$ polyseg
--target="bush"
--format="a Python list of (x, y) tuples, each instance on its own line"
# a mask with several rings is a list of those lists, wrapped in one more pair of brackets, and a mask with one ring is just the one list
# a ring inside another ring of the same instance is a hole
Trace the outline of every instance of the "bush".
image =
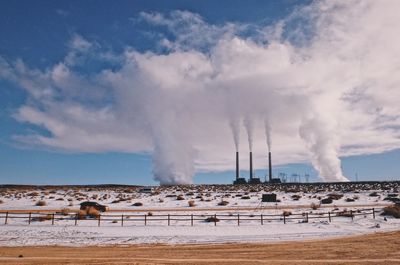
[(70, 209), (68, 208), (64, 208), (61, 210), (61, 214), (65, 216), (69, 214), (70, 213)]
[(297, 201), (303, 196), (296, 194), (295, 194), (291, 196), (292, 199), (296, 201)]
[(343, 196), (343, 194), (331, 193), (332, 194), (328, 194), (328, 198), (331, 198), (333, 200), (338, 200), (342, 198)]
[(134, 206), (138, 206), (136, 207), (140, 206), (143, 206), (143, 203), (141, 202), (137, 202), (131, 205)]
[(384, 200), (393, 202), (394, 203), (400, 203), (400, 199), (395, 197), (388, 197), (384, 198)]
[(354, 211), (344, 210), (345, 211), (339, 212), (336, 214), (337, 216), (348, 217), (354, 217)]
[(35, 205), (38, 206), (46, 206), (47, 205), (46, 201), (40, 200), (41, 201), (37, 201)]
[(32, 218), (32, 221), (37, 221), (42, 222), (48, 220), (52, 220), (52, 214), (45, 214), (47, 215)]
[(0, 200), (0, 204), (3, 204), (4, 203), (3, 200)]
[(368, 195), (371, 197), (377, 197), (380, 195), (376, 192), (373, 192)]
[(176, 199), (177, 200), (184, 200), (186, 199), (182, 196), (184, 195), (178, 195)]
[(321, 207), (320, 206), (320, 205), (315, 203), (311, 203), (311, 204), (310, 206), (312, 210), (316, 210)]
[(331, 204), (333, 202), (332, 198), (326, 198), (321, 200), (321, 204)]
[(348, 202), (352, 202), (356, 201), (352, 198), (346, 198), (346, 200), (344, 201)]
[(282, 216), (286, 216), (284, 217), (292, 215), (292, 213), (290, 211), (284, 210), (282, 214), (284, 215)]
[(77, 218), (80, 220), (85, 219), (87, 214), (87, 211), (85, 210), (79, 210), (77, 214)]
[(153, 213), (152, 212), (148, 212), (147, 215), (148, 216), (153, 216)]
[(227, 201), (222, 200), (222, 201), (218, 203), (218, 206), (225, 206), (229, 204), (229, 202)]
[(242, 196), (241, 199), (246, 199), (246, 200), (251, 198), (249, 197), (251, 196)]
[(392, 216), (396, 218), (400, 218), (400, 206), (398, 205), (394, 205), (392, 206), (388, 206), (384, 208), (383, 207), (383, 211), (381, 215), (388, 216)]
[(87, 210), (87, 215), (90, 217), (98, 219), (100, 215), (100, 212), (96, 209), (93, 207), (89, 207)]
[(209, 217), (208, 216), (205, 220), (205, 222), (219, 222), (220, 221), (217, 217), (213, 216)]
[(195, 207), (196, 206), (195, 201), (192, 200), (188, 201), (189, 208), (190, 207)]

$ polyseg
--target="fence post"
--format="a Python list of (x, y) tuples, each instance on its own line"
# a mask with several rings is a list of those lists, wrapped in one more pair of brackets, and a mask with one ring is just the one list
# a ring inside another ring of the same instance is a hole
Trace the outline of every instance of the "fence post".
[(331, 222), (331, 214), (332, 213), (328, 212), (329, 222)]
[(168, 214), (168, 226), (170, 226), (170, 214)]
[(101, 218), (101, 214), (99, 214), (98, 219), (98, 226), (100, 227)]
[(78, 214), (79, 213), (76, 213), (75, 218), (75, 226), (77, 226)]
[(285, 225), (286, 223), (286, 218), (285, 214), (283, 214), (283, 219)]
[(121, 218), (121, 226), (125, 225), (123, 224), (124, 220), (124, 215), (122, 213)]
[(375, 218), (375, 212), (374, 208), (372, 208), (373, 218), (374, 220)]
[(240, 224), (240, 215), (238, 212), (237, 219), (238, 227)]
[(29, 214), (28, 221), (29, 226), (31, 222), (31, 211)]
[(261, 214), (261, 225), (263, 225), (263, 214)]
[(353, 210), (350, 210), (351, 219), (354, 220)]
[(193, 214), (191, 214), (191, 226), (193, 226)]
[(145, 213), (144, 218), (144, 223), (146, 227), (147, 224), (147, 215)]
[(8, 222), (8, 212), (6, 212), (5, 223), (6, 225)]
[(214, 214), (214, 225), (216, 226), (217, 221), (216, 216), (216, 214)]
[(55, 214), (53, 212), (52, 217), (52, 225), (54, 225)]
[(306, 221), (308, 224), (309, 221), (308, 212), (306, 212)]

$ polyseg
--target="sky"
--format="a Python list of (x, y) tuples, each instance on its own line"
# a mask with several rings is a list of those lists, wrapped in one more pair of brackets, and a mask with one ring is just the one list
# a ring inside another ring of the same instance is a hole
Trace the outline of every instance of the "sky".
[(274, 176), (280, 173), (310, 175), (310, 181), (383, 180), (399, 180), (400, 129), (400, 79), (397, 73), (400, 66), (399, 2), (394, 0), (370, 1), (307, 1), (287, 0), (277, 1), (104, 1), (15, 1), (0, 2), (0, 184), (91, 184), (106, 183), (146, 185), (196, 183), (231, 183), (234, 177), (235, 151), (240, 151), (241, 176), (248, 177), (248, 151), (253, 150), (256, 175), (265, 179), (268, 149), (273, 152)]

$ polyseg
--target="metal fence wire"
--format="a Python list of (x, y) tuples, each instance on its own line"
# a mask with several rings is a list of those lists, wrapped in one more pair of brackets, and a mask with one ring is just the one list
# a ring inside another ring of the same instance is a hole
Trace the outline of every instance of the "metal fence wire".
[(219, 223), (220, 225), (227, 224), (234, 224), (238, 226), (248, 223), (263, 225), (270, 222), (296, 223), (307, 223), (313, 219), (324, 219), (332, 223), (335, 218), (351, 218), (351, 220), (360, 216), (364, 218), (371, 218), (375, 219), (376, 213), (382, 211), (382, 209), (368, 208), (367, 209), (347, 210), (339, 211), (317, 212), (290, 213), (285, 211), (281, 214), (223, 214), (138, 214), (108, 214), (108, 213), (92, 215), (80, 215), (77, 213), (66, 213), (56, 212), (52, 213), (26, 212), (0, 212), (0, 219), (4, 220), (4, 226), (17, 219), (24, 219), (23, 224), (29, 225), (33, 222), (50, 222), (53, 226), (59, 221), (69, 221), (68, 224), (77, 226), (79, 222), (96, 221), (97, 226), (108, 225), (111, 223), (120, 223), (120, 226), (135, 225), (142, 225), (146, 226), (154, 224), (161, 225), (170, 225), (183, 223), (188, 225), (193, 226), (197, 223), (209, 223), (215, 226)]

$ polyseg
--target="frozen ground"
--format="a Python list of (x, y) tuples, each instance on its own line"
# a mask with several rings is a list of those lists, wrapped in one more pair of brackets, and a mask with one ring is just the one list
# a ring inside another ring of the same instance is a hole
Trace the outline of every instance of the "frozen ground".
[[(196, 205), (196, 209), (201, 208), (221, 208), (217, 205), (221, 200), (228, 201), (227, 207), (261, 207), (260, 201), (263, 193), (269, 192), (269, 188), (259, 187), (211, 186), (190, 186), (186, 187), (161, 187), (155, 188), (153, 194), (140, 193), (138, 188), (108, 188), (96, 189), (92, 188), (60, 189), (27, 190), (9, 189), (3, 189), (0, 194), (0, 199), (3, 203), (0, 204), (0, 210), (19, 209), (58, 209), (66, 207), (73, 209), (78, 208), (80, 203), (87, 200), (95, 201), (108, 206), (113, 210), (125, 210), (123, 209), (139, 210), (144, 208), (149, 209), (166, 209), (177, 208), (181, 209), (188, 208), (188, 201), (193, 200)], [(274, 191), (280, 201), (279, 206), (308, 206), (312, 203), (318, 204), (322, 198), (326, 198), (328, 194), (334, 193), (343, 195), (343, 197), (334, 201), (332, 205), (343, 205), (347, 206), (356, 205), (387, 205), (391, 203), (384, 200), (389, 194), (398, 194), (397, 185), (394, 188), (386, 190), (372, 189), (366, 190), (356, 189), (344, 191), (335, 189), (303, 188), (294, 187), (287, 190), (282, 190)], [(34, 205), (40, 200), (46, 201), (46, 206), (39, 207)], [(136, 202), (140, 202), (144, 205), (140, 207), (132, 206)], [(300, 196), (298, 200), (293, 199), (293, 195)], [(178, 200), (176, 196), (181, 196), (183, 200)], [(374, 192), (377, 196), (369, 196)], [(346, 201), (353, 198), (352, 202)], [(263, 204), (271, 206), (275, 204)]]
[[(195, 221), (194, 226), (190, 226), (190, 221), (179, 222), (171, 220), (171, 226), (167, 226), (165, 221), (149, 221), (146, 227), (142, 222), (126, 222), (123, 228), (119, 221), (114, 223), (105, 216), (99, 228), (96, 220), (80, 220), (75, 227), (73, 219), (65, 220), (56, 220), (55, 225), (51, 225), (51, 221), (38, 222), (34, 220), (29, 226), (27, 219), (10, 219), (7, 225), (0, 218), (0, 246), (50, 245), (68, 245), (77, 246), (88, 245), (166, 243), (171, 244), (241, 242), (270, 242), (294, 240), (317, 239), (398, 230), (400, 226), (400, 219), (380, 216), (378, 211), (374, 220), (371, 215), (357, 215), (354, 219), (347, 217), (335, 217), (330, 224), (327, 219), (312, 219), (307, 223), (303, 223), (299, 220), (289, 220), (285, 225), (281, 220), (266, 222), (262, 226), (256, 215), (282, 214), (283, 209), (287, 208), (293, 213), (311, 213), (350, 209), (354, 210), (373, 207), (379, 209), (392, 203), (384, 198), (398, 197), (398, 183), (383, 187), (379, 185), (345, 186), (299, 186), (301, 185), (271, 187), (262, 185), (242, 187), (228, 186), (207, 186), (161, 187), (155, 188), (152, 194), (140, 193), (139, 188), (129, 187), (75, 188), (68, 187), (48, 188), (2, 188), (0, 195), (0, 210), (4, 211), (11, 210), (46, 210), (67, 208), (77, 210), (81, 201), (91, 200), (109, 206), (112, 211), (105, 214), (135, 214), (130, 211), (141, 210), (146, 213), (135, 213), (141, 216), (150, 211), (155, 215), (149, 219), (161, 214), (201, 214), (206, 217), (216, 213), (233, 215), (240, 214), (255, 215), (255, 220), (244, 221), (239, 227), (235, 221), (221, 221), (216, 225), (199, 220)], [(321, 199), (328, 197), (331, 193), (340, 196), (330, 204), (331, 208), (311, 209), (310, 204), (319, 205)], [(272, 188), (277, 195), (278, 203), (260, 203), (262, 193), (271, 192)], [(35, 206), (39, 200), (46, 201), (46, 206)], [(217, 206), (222, 200), (229, 203), (225, 206)], [(195, 207), (188, 207), (188, 201), (194, 201)], [(143, 206), (132, 206), (136, 202), (142, 202)], [(267, 209), (262, 206), (272, 207)]]
[(400, 224), (399, 220), (389, 218), (385, 222), (381, 216), (376, 219), (356, 218), (353, 222), (350, 218), (336, 219), (331, 223), (325, 220), (318, 220), (307, 223), (270, 223), (263, 225), (243, 225), (239, 226), (231, 225), (221, 225), (213, 226), (212, 224), (193, 226), (184, 225), (174, 226), (157, 225), (147, 226), (141, 225), (124, 227), (116, 226), (106, 226), (98, 227), (94, 225), (81, 225), (76, 226), (56, 224), (54, 227), (49, 224), (37, 224), (29, 226), (16, 224), (0, 226), (0, 246), (61, 245), (79, 246), (86, 245), (133, 244), (158, 243), (176, 244), (199, 243), (215, 243), (234, 242), (238, 243), (253, 242), (270, 242), (300, 240), (318, 239), (353, 235), (387, 231), (398, 230)]

